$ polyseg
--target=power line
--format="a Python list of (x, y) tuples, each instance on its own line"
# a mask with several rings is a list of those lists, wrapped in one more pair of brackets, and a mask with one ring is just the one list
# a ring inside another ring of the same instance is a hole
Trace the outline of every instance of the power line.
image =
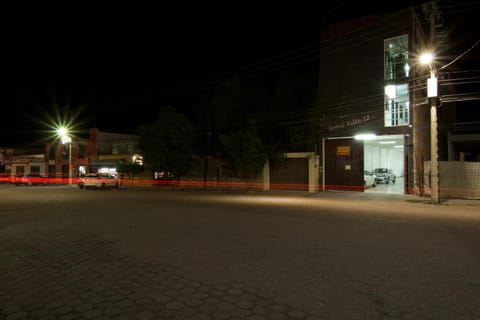
[[(277, 55), (273, 57), (261, 60), (252, 64), (231, 69), (193, 82), (187, 87), (175, 89), (182, 91), (192, 91), (196, 89), (211, 87), (219, 83), (235, 76), (241, 79), (245, 79), (257, 76), (268, 72), (277, 71), (290, 66), (319, 59), (325, 57), (325, 53), (321, 53), (319, 57), (307, 57), (310, 55), (317, 54), (324, 44), (331, 42), (330, 38), (322, 41), (312, 43), (302, 48), (292, 50), (283, 54)], [(343, 34), (343, 40), (334, 42), (343, 50), (346, 50), (362, 44), (373, 34), (378, 34), (380, 30), (378, 28), (362, 34), (353, 41), (347, 38), (348, 34)], [(472, 7), (466, 7), (454, 6), (459, 8), (458, 12), (471, 11)], [(381, 28), (386, 30), (390, 30), (390, 26), (384, 24)], [(349, 44), (348, 48), (342, 45), (342, 41)], [(415, 9), (421, 8), (421, 5), (411, 7)], [(395, 19), (390, 19), (392, 25)], [(334, 55), (335, 51), (329, 53)], [(450, 10), (450, 7), (445, 8)], [(470, 2), (474, 4), (477, 2)]]
[(473, 1), (469, 2), (457, 2), (454, 4), (444, 4), (439, 6), (442, 10), (442, 15), (448, 16), (449, 15), (455, 15), (460, 13), (469, 12), (475, 11), (480, 9), (480, 1)]
[[(177, 91), (192, 91), (196, 89), (212, 87), (221, 82), (229, 79), (235, 76), (240, 79), (245, 79), (257, 76), (268, 72), (277, 71), (290, 66), (323, 58), (327, 56), (336, 54), (335, 50), (326, 53), (320, 49), (324, 48), (328, 48), (328, 44), (333, 42), (330, 38), (312, 43), (304, 47), (297, 49), (266, 59), (260, 61), (247, 66), (240, 67), (225, 71), (209, 77), (192, 82), (188, 87), (179, 88), (173, 89)], [(343, 34), (340, 40), (336, 39), (334, 42), (336, 47), (346, 51), (366, 43), (370, 40), (373, 35), (382, 34), (387, 37), (389, 36), (388, 32), (392, 30), (391, 26), (395, 25), (395, 19), (389, 19), (387, 23), (381, 24), (381, 27), (369, 30), (368, 32), (364, 32), (353, 40), (348, 37), (352, 34)]]
[(478, 40), (475, 44), (461, 54), (459, 56), (454, 59), (449, 63), (445, 65), (438, 69), (441, 70), (448, 67), (457, 61), (474, 48), (480, 43), (480, 40)]
[[(335, 50), (322, 54), (318, 54), (318, 50), (322, 49), (320, 45), (327, 45), (334, 42), (329, 40), (319, 41), (302, 48), (293, 50), (293, 56), (289, 53), (282, 55), (278, 55), (270, 59), (264, 59), (258, 62), (245, 67), (241, 67), (228, 71), (200, 80), (193, 82), (194, 86), (185, 90), (191, 90), (202, 87), (208, 87), (232, 77), (236, 73), (239, 79), (245, 79), (281, 69), (292, 65), (323, 58), (330, 55), (336, 54)], [(383, 101), (384, 93), (357, 98), (353, 98), (349, 101), (342, 101), (335, 104), (309, 104), (310, 110), (300, 112), (296, 111), (285, 114), (289, 117), (296, 117), (311, 113), (323, 112), (327, 113), (337, 110), (351, 108), (358, 104)], [(339, 41), (334, 41), (343, 50), (347, 50), (363, 44), (367, 42), (372, 34), (377, 34), (379, 30), (377, 29), (361, 35), (353, 40), (345, 36)], [(465, 82), (454, 79), (440, 79), (440, 85), (462, 84), (477, 83), (476, 77), (472, 77), (473, 81)], [(415, 80), (426, 79), (426, 75), (411, 79), (415, 85), (409, 87), (414, 91), (426, 89), (426, 83), (421, 83), (415, 84)], [(465, 55), (468, 52), (465, 52), (453, 61), (441, 68), (444, 69)], [(454, 101), (454, 96), (444, 98), (450, 102)], [(321, 110), (311, 110), (320, 106)], [(476, 97), (470, 93), (469, 98)], [(390, 27), (383, 25), (384, 30)], [(469, 96), (463, 96), (462, 99), (465, 99)], [(478, 44), (478, 42), (472, 47), (468, 51)], [(343, 45), (345, 43), (349, 44), (347, 46)], [(460, 99), (460, 96), (455, 97)]]

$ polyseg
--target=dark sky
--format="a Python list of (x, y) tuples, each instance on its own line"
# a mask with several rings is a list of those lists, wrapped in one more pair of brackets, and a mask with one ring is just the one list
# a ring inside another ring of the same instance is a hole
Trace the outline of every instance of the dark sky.
[(221, 74), (230, 75), (232, 70), (249, 66), (260, 61), (266, 63), (288, 52), (304, 49), (319, 43), (323, 16), (334, 8), (338, 9), (327, 17), (333, 19), (362, 12), (371, 13), (388, 9), (378, 7), (373, 1), (359, 6), (357, 1), (331, 1), (321, 5), (306, 5), (303, 1), (291, 2), (288, 6), (275, 3), (249, 5), (245, 2), (221, 1), (213, 6), (180, 3), (166, 6), (162, 1), (156, 8), (150, 7), (90, 8), (78, 6), (73, 9), (41, 9), (28, 8), (2, 9), (0, 16), (1, 69), (0, 97), (1, 109), (0, 147), (26, 143), (45, 129), (48, 118), (57, 118), (56, 110), (60, 110), (61, 117), (67, 110), (74, 112), (81, 110), (75, 124), (86, 129), (95, 125), (105, 130), (135, 130), (140, 123), (152, 120), (159, 106), (175, 103), (193, 85), (210, 84), (209, 77)]
[(159, 106), (175, 102), (183, 88), (188, 88), (192, 82), (206, 83), (201, 79), (266, 59), (319, 41), (317, 14), (301, 7), (278, 8), (276, 12), (270, 12), (269, 7), (249, 7), (245, 5), (235, 5), (227, 2), (210, 7), (196, 7), (181, 8), (182, 4), (166, 6), (162, 4), (157, 8), (129, 9), (124, 8), (104, 9), (81, 8), (61, 10), (57, 9), (37, 11), (30, 9), (12, 9), (3, 11), (0, 19), (1, 63), (1, 101), (2, 127), (0, 133), (0, 145), (7, 145), (30, 138), (32, 132), (47, 112), (54, 118), (56, 109), (83, 110), (77, 120), (85, 121), (84, 126), (98, 126), (105, 129), (135, 129), (141, 121), (150, 121)]

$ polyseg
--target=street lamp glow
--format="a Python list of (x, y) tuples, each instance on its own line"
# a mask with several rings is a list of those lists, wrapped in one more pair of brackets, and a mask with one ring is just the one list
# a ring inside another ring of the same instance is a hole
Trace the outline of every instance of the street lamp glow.
[(59, 129), (58, 127), (56, 131), (57, 133), (60, 137), (64, 137), (68, 136), (68, 129), (64, 127), (60, 127)]
[(60, 127), (56, 129), (56, 131), (58, 135), (61, 139), (62, 144), (67, 145), (68, 145), (68, 171), (69, 185), (72, 185), (72, 138), (68, 135), (69, 131), (68, 128), (64, 127)]
[(424, 65), (429, 65), (433, 62), (434, 58), (434, 54), (432, 53), (425, 53), (420, 56), (420, 63)]

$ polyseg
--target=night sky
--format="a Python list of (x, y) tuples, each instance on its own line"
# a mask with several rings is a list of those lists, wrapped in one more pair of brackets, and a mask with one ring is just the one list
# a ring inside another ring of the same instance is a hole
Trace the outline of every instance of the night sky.
[(185, 8), (161, 5), (157, 8), (128, 10), (124, 8), (108, 9), (43, 10), (41, 15), (34, 10), (14, 9), (4, 12), (1, 21), (2, 60), (1, 75), (1, 95), (2, 99), (0, 145), (6, 146), (29, 140), (37, 128), (43, 130), (36, 120), (43, 120), (46, 112), (54, 118), (57, 109), (63, 114), (67, 111), (82, 110), (77, 119), (85, 127), (97, 126), (104, 130), (128, 131), (137, 129), (138, 125), (155, 117), (158, 107), (170, 104), (175, 105), (191, 87), (211, 83), (206, 78), (257, 62), (318, 41), (318, 23), (314, 18), (315, 14), (303, 8), (280, 8), (278, 14), (270, 14), (267, 8), (252, 9), (245, 6), (228, 5), (228, 0), (223, 6)]
[(205, 6), (188, 4), (168, 5), (160, 3), (158, 7), (128, 8), (90, 8), (78, 6), (73, 9), (44, 9), (40, 11), (30, 8), (3, 9), (0, 21), (1, 61), (0, 80), (0, 97), (1, 109), (0, 146), (11, 146), (28, 144), (48, 129), (45, 122), (69, 112), (78, 113), (75, 124), (80, 128), (98, 127), (102, 130), (134, 132), (141, 123), (152, 121), (159, 106), (171, 105), (175, 107), (192, 93), (192, 88), (212, 87), (235, 70), (248, 70), (256, 63), (268, 63), (289, 52), (314, 47), (320, 40), (320, 30), (324, 15), (337, 7), (335, 13), (329, 14), (327, 20), (340, 19), (356, 13), (373, 13), (392, 8), (380, 7), (373, 3), (361, 7), (354, 1), (329, 1), (322, 5), (306, 5), (301, 2), (293, 2), (288, 5), (275, 4), (249, 5), (244, 2), (223, 1), (213, 6)]

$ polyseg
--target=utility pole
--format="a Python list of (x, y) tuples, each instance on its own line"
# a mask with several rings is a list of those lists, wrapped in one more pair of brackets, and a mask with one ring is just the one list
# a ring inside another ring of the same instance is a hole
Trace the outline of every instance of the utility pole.
[[(437, 84), (436, 69), (433, 60), (430, 65), (430, 79), (428, 79), (427, 88), (427, 94), (430, 104), (430, 121), (431, 149), (430, 147), (431, 159), (431, 201), (436, 204), (439, 203), (439, 176), (438, 153), (438, 124), (436, 100), (438, 95), (437, 90)], [(430, 5), (430, 48), (435, 48), (435, 27), (437, 11), (436, 3), (432, 2)]]
[[(436, 104), (437, 94), (430, 92), (428, 99), (430, 100), (431, 122), (431, 133), (430, 131), (431, 139), (431, 199), (432, 203), (439, 203), (439, 176), (438, 153), (438, 127), (437, 108)], [(436, 86), (437, 79), (435, 75), (435, 71), (432, 67), (431, 76), (429, 80), (429, 86)], [(430, 94), (435, 94), (431, 96)]]
[(211, 126), (210, 115), (208, 115), (206, 133), (205, 157), (204, 162), (204, 189), (207, 189), (208, 179), (208, 169), (209, 163), (208, 165), (209, 160), (210, 146)]

